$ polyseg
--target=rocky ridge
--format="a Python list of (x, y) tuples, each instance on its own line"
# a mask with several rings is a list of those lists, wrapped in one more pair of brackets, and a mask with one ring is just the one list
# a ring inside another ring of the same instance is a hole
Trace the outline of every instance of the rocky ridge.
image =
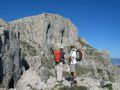
[[(72, 89), (79, 90), (119, 90), (120, 84), (120, 69), (116, 66), (112, 65), (109, 60), (109, 57), (106, 57), (106, 54), (97, 50), (92, 47), (82, 38), (78, 38), (77, 34), (77, 30), (76, 28), (70, 20), (63, 17), (59, 15), (55, 14), (44, 13), (44, 14), (33, 16), (27, 17), (13, 21), (9, 23), (7, 23), (2, 20), (0, 20), (0, 37), (4, 37), (4, 39), (0, 39), (0, 53), (1, 57), (0, 58), (0, 64), (2, 69), (0, 71), (0, 84), (1, 90), (11, 89), (16, 90), (42, 90), (40, 89), (47, 90)], [(84, 58), (81, 62), (78, 63), (77, 67), (78, 79), (78, 83), (77, 87), (72, 87), (67, 79), (69, 76), (69, 69), (70, 71), (67, 60), (68, 55), (69, 57), (70, 45), (74, 45), (78, 48), (83, 48)], [(56, 46), (60, 46), (58, 47), (64, 46), (66, 54), (66, 64), (62, 67), (64, 68), (63, 77), (63, 82), (57, 82), (56, 79), (55, 65), (53, 57), (53, 52)], [(8, 28), (7, 32), (10, 32), (7, 38), (6, 39), (6, 34), (5, 33)], [(9, 36), (10, 39), (8, 39)]]

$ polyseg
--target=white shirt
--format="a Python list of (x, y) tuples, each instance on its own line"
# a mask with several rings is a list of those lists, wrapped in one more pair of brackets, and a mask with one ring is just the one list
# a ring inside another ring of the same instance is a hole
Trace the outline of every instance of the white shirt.
[(77, 64), (76, 55), (76, 51), (78, 51), (74, 48), (73, 48), (70, 53), (71, 59), (72, 57), (71, 64)]

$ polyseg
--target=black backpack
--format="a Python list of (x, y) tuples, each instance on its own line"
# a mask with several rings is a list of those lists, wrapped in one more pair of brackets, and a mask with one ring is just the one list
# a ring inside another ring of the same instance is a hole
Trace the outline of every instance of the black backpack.
[(73, 50), (76, 52), (76, 59), (77, 61), (81, 61), (83, 56), (83, 55), (80, 49), (76, 50), (78, 51)]

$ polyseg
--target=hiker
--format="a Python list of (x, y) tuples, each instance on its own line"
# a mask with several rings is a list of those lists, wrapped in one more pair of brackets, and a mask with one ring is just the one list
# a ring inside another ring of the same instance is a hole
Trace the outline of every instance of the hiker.
[(60, 49), (61, 53), (61, 61), (64, 65), (65, 63), (65, 56), (64, 47), (62, 45)]
[(61, 52), (59, 47), (57, 47), (54, 51), (54, 59), (55, 63), (56, 77), (57, 81), (60, 82), (62, 81), (62, 75), (63, 69), (63, 65), (61, 61)]
[(77, 83), (77, 75), (76, 70), (77, 64), (76, 55), (77, 57), (76, 53), (77, 51), (74, 46), (74, 45), (71, 46), (70, 59), (70, 65), (71, 79), (72, 83)]

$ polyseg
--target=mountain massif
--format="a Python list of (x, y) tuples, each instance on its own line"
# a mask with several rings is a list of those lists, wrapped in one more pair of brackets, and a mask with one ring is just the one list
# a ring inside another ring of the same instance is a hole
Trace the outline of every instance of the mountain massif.
[[(78, 37), (77, 34), (77, 29), (72, 22), (68, 19), (56, 14), (44, 13), (44, 14), (33, 16), (23, 18), (9, 22), (5, 22), (4, 20), (0, 19), (0, 90), (119, 90), (120, 84), (120, 68), (111, 64), (110, 62), (109, 55), (107, 52), (99, 51), (96, 49), (92, 47), (85, 41), (83, 37)], [(82, 61), (78, 62), (77, 67), (77, 73), (78, 77), (77, 80), (78, 81), (77, 86), (71, 87), (71, 86), (70, 82), (66, 79), (70, 76), (70, 71), (67, 58), (68, 59), (70, 51), (70, 45), (75, 45), (76, 48), (81, 48), (83, 53), (83, 57)], [(55, 64), (53, 55), (53, 51), (55, 50), (56, 45), (60, 47), (63, 46), (66, 53), (66, 59), (65, 63), (66, 62), (63, 66), (63, 81), (58, 83), (56, 79)]]
[(111, 62), (115, 65), (116, 65), (120, 66), (120, 59), (118, 58), (111, 58)]

